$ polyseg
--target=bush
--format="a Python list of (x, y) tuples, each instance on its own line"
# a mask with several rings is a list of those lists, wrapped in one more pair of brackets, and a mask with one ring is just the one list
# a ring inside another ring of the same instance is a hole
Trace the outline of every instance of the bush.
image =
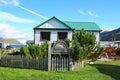
[(96, 61), (96, 60), (102, 56), (104, 49), (103, 47), (96, 46), (96, 47), (92, 53), (91, 51), (88, 55), (88, 58), (91, 59), (92, 62)]
[[(70, 43), (73, 42), (69, 40), (71, 39), (67, 39), (67, 38), (63, 40), (65, 42), (68, 47), (70, 47)], [(55, 41), (51, 44), (51, 47), (53, 47), (53, 46), (57, 41), (61, 41), (59, 40)]]
[(44, 41), (40, 46), (40, 57), (43, 57), (41, 58), (47, 57), (48, 51), (48, 45), (47, 41)]
[(27, 47), (23, 46), (21, 47), (20, 52), (22, 55), (23, 56), (29, 58), (42, 58), (47, 57), (48, 51), (48, 45), (47, 41), (44, 41), (41, 45), (37, 45), (29, 44)]
[(64, 39), (64, 40), (68, 47), (70, 47), (70, 43), (71, 43), (70, 39), (66, 39), (68, 38)]
[(28, 48), (29, 47), (22, 46), (20, 50), (21, 55), (28, 58), (31, 58), (30, 52)]

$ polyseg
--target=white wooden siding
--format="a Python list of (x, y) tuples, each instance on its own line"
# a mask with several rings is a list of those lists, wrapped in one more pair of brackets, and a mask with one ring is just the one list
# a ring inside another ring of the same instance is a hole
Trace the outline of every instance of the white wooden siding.
[(58, 40), (57, 39), (57, 31), (51, 31), (51, 42)]
[[(67, 38), (71, 40), (72, 40), (72, 31), (60, 30), (35, 30), (35, 37), (34, 41), (35, 39), (35, 44), (39, 44), (43, 41), (40, 41), (41, 36), (40, 38), (40, 32), (50, 32), (50, 41), (48, 42), (52, 42), (57, 40), (58, 36), (58, 32), (67, 32), (68, 33)], [(100, 32), (94, 32), (94, 34), (96, 37), (96, 42), (98, 43), (100, 40)]]
[(35, 30), (34, 37), (35, 44), (39, 44), (40, 38), (40, 30)]
[(94, 32), (94, 34), (96, 37), (96, 42), (99, 42), (100, 40), (100, 32)]
[(65, 29), (69, 28), (67, 27), (63, 24), (61, 24), (61, 22), (55, 19), (53, 19), (44, 24), (39, 27), (40, 28), (52, 28), (59, 29), (57, 28), (61, 29), (59, 28)]
[(68, 39), (72, 40), (72, 31), (68, 31)]
[(58, 36), (58, 32), (67, 32), (68, 34), (67, 38), (71, 40), (72, 40), (72, 31), (58, 30), (35, 30), (35, 37), (34, 41), (35, 39), (35, 44), (41, 44), (42, 41), (40, 41), (41, 36), (40, 38), (40, 32), (50, 32), (50, 42), (49, 40), (50, 43), (57, 40)]

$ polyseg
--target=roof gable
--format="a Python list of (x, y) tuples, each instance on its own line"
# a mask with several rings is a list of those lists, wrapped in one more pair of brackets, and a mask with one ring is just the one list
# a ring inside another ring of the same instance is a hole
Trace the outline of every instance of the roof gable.
[(71, 31), (71, 28), (67, 25), (55, 17), (53, 17), (44, 22), (35, 27), (34, 29), (70, 29)]

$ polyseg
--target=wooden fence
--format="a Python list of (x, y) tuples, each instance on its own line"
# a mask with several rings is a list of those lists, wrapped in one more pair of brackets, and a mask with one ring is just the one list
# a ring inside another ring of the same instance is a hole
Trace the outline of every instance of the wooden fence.
[(52, 71), (65, 70), (69, 70), (71, 68), (69, 67), (73, 65), (69, 65), (69, 58), (65, 56), (66, 57), (52, 57), (51, 60), (51, 69)]
[(2, 57), (0, 61), (0, 65), (3, 66), (10, 67), (23, 68), (33, 69), (46, 70), (48, 69), (48, 65), (47, 67), (48, 63), (47, 58), (41, 59), (31, 59), (23, 58), (21, 57), (17, 58), (13, 56), (5, 56), (7, 57)]
[(0, 48), (0, 58), (2, 54), (2, 48)]
[[(20, 57), (14, 56), (5, 56), (7, 57), (2, 57), (0, 60), (0, 66), (7, 67), (21, 68), (34, 69), (43, 70), (47, 71), (48, 69), (48, 58), (36, 59), (29, 59), (25, 58), (18, 56)], [(51, 66), (50, 70), (55, 71), (63, 70), (61, 71), (66, 70), (72, 70), (81, 68), (83, 65), (84, 64), (80, 62), (76, 63), (73, 64), (72, 58), (69, 62), (69, 58), (66, 56), (58, 57), (60, 56), (54, 56), (56, 57), (51, 57), (51, 61), (50, 66)]]

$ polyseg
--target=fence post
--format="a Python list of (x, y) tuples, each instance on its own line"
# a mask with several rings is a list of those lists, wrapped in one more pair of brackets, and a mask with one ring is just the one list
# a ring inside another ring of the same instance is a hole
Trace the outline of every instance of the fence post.
[(70, 55), (71, 52), (71, 49), (68, 48), (68, 69), (70, 72), (71, 68), (71, 60), (70, 62), (71, 55), (70, 57), (71, 53)]
[(48, 71), (52, 70), (51, 69), (51, 43), (49, 43), (48, 50)]

